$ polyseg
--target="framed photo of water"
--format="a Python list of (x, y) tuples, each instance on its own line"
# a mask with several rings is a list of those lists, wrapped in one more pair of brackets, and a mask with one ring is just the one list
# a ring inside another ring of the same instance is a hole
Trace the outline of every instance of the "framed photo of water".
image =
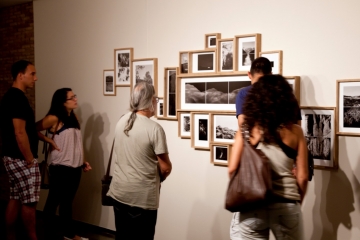
[(337, 80), (337, 115), (338, 123), (336, 133), (343, 136), (360, 136), (360, 79), (353, 79), (349, 80)]
[(256, 33), (256, 34), (239, 35), (235, 36), (234, 47), (235, 55), (235, 71), (242, 72), (246, 72), (250, 71), (250, 68), (253, 61), (259, 56), (259, 52), (261, 51), (261, 34)]

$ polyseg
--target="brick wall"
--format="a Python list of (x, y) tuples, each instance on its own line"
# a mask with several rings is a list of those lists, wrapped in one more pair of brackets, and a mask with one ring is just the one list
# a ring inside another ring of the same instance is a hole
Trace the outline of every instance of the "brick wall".
[[(12, 64), (17, 61), (23, 59), (30, 61), (34, 63), (34, 32), (33, 9), (33, 2), (22, 4), (3, 8), (0, 8), (0, 101), (5, 93), (12, 84), (12, 79), (10, 71)], [(0, 199), (6, 199), (8, 194), (8, 189), (6, 175), (4, 172), (3, 164), (0, 164)], [(35, 109), (35, 89), (28, 89), (27, 96), (33, 109)], [(0, 139), (0, 148), (1, 146), (1, 137)]]

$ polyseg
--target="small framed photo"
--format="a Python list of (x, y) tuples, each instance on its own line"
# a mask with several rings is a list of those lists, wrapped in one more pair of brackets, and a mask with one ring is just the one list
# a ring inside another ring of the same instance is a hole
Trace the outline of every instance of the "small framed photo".
[(298, 76), (284, 76), (284, 77), (288, 82), (291, 86), (293, 90), (293, 92), (295, 96), (298, 101), (298, 102), (300, 106), (300, 77)]
[(272, 74), (282, 74), (282, 56), (283, 54), (281, 50), (277, 50), (279, 51), (274, 51), (260, 52), (260, 57), (263, 57), (268, 58), (272, 65)]
[(212, 73), (216, 72), (216, 52), (213, 50), (205, 50), (201, 51), (196, 51), (190, 52), (191, 65), (190, 66), (190, 73)]
[(185, 74), (189, 73), (189, 52), (179, 52), (179, 74)]
[(217, 49), (218, 65), (218, 71), (221, 72), (230, 72), (234, 71), (234, 40), (233, 38), (230, 38), (226, 39), (219, 39), (217, 43), (218, 47)]
[(116, 81), (115, 82), (115, 86), (123, 87), (130, 86), (131, 77), (132, 73), (131, 68), (131, 62), (133, 59), (133, 48), (120, 48), (118, 49), (114, 49), (114, 61), (115, 77)]
[(145, 81), (154, 85), (155, 90), (157, 93), (157, 58), (145, 58), (143, 59), (136, 59), (132, 61), (132, 68), (133, 74), (132, 72), (131, 90), (132, 92), (132, 90), (138, 81)]
[(178, 135), (180, 138), (189, 139), (191, 138), (191, 116), (190, 112), (182, 111), (177, 111), (178, 127)]
[(156, 118), (161, 119), (164, 117), (164, 103), (163, 98), (159, 97), (158, 98), (156, 113)]
[(335, 120), (336, 112), (335, 107), (301, 107), (301, 114), (302, 120), (301, 124), (307, 144), (308, 150), (313, 157), (314, 161), (314, 167), (318, 169), (326, 169), (335, 170), (338, 168), (337, 151), (337, 139), (335, 133)]
[(217, 166), (228, 166), (231, 150), (232, 145), (226, 144), (221, 144), (211, 143), (210, 146), (210, 162)]
[(337, 114), (338, 124), (336, 132), (338, 135), (347, 136), (360, 136), (360, 79), (352, 79), (350, 80), (337, 80)]
[(208, 113), (200, 112), (191, 112), (191, 146), (196, 149), (209, 150), (210, 150), (209, 146), (210, 140), (209, 142), (210, 136), (209, 132), (210, 124), (210, 120), (209, 115)]
[(235, 36), (235, 56), (236, 54), (235, 61), (235, 70), (241, 72), (246, 72), (250, 71), (250, 68), (253, 61), (259, 56), (259, 52), (261, 51), (261, 34), (256, 33), (256, 34), (239, 35)]
[(169, 67), (164, 69), (164, 115), (166, 119), (171, 120), (177, 120), (176, 105), (176, 86), (177, 68), (175, 67)]
[(235, 135), (238, 130), (238, 121), (235, 113), (210, 113), (211, 131), (211, 138), (210, 138), (212, 143), (224, 143), (233, 144), (235, 139)]
[(205, 37), (205, 49), (213, 49), (217, 47), (217, 40), (221, 38), (221, 33), (209, 33), (211, 34), (206, 34)]
[(114, 96), (116, 95), (116, 91), (114, 77), (114, 70), (104, 70), (103, 73), (103, 95), (108, 96)]

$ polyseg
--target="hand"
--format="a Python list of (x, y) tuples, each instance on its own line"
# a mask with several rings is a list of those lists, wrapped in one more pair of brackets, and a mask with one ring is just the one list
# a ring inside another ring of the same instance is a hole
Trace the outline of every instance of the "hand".
[(88, 171), (92, 170), (92, 168), (88, 162), (84, 162), (83, 169), (84, 172), (88, 172)]
[(30, 161), (26, 161), (26, 166), (27, 168), (31, 168), (34, 164), (35, 163), (35, 159), (34, 159)]
[(56, 150), (60, 151), (59, 147), (58, 147), (53, 139), (52, 138), (49, 142), (49, 143), (51, 146), (51, 150), (57, 149)]

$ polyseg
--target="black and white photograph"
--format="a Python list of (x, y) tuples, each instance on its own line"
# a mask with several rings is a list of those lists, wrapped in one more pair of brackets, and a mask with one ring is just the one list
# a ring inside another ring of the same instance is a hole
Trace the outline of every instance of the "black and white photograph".
[(221, 38), (221, 34), (219, 33), (213, 33), (209, 34), (206, 34), (205, 37), (205, 49), (217, 48), (215, 47), (217, 47), (217, 39), (220, 39)]
[(191, 137), (192, 147), (198, 149), (210, 150), (209, 145), (210, 141), (209, 140), (210, 136), (209, 132), (210, 128), (209, 129), (210, 124), (209, 115), (208, 113), (195, 112), (191, 112), (191, 118), (190, 116), (191, 122), (191, 130), (190, 128), (191, 133)]
[(260, 57), (264, 57), (269, 59), (269, 60), (272, 64), (272, 74), (282, 74), (282, 51), (280, 50), (278, 51), (260, 52)]
[(103, 95), (108, 96), (112, 96), (116, 95), (116, 92), (114, 80), (114, 70), (104, 70), (103, 73)]
[(215, 147), (215, 160), (220, 161), (228, 161), (228, 149), (225, 147)]
[(292, 76), (288, 77), (285, 77), (285, 78), (288, 82), (289, 83), (293, 90), (293, 92), (295, 96), (299, 103), (300, 103), (300, 77), (298, 76)]
[(233, 143), (235, 139), (235, 135), (238, 130), (238, 122), (236, 118), (236, 114), (232, 113), (222, 113), (220, 114), (210, 113), (210, 117), (212, 125), (211, 138), (211, 142), (218, 143)]
[(252, 42), (243, 42), (242, 47), (242, 62), (243, 66), (251, 66), (251, 65), (255, 58), (255, 41), (250, 41)]
[(185, 74), (188, 73), (188, 65), (189, 57), (189, 53), (187, 52), (184, 53), (180, 52), (180, 72), (181, 74)]
[(178, 127), (178, 136), (182, 138), (190, 138), (191, 134), (191, 119), (190, 112), (187, 112), (177, 111)]
[(219, 70), (222, 72), (234, 71), (234, 65), (233, 50), (234, 44), (233, 39), (227, 40), (223, 39), (218, 41), (219, 47), (218, 56), (220, 56), (219, 65)]
[(191, 71), (193, 73), (198, 73), (215, 72), (215, 61), (216, 63), (215, 55), (216, 57), (215, 51), (207, 51), (205, 52), (195, 52), (191, 53), (192, 66)]
[(120, 87), (129, 86), (130, 86), (131, 76), (131, 63), (133, 55), (133, 48), (124, 48), (120, 49), (116, 49), (114, 50), (115, 62), (115, 77), (116, 81), (115, 85)]
[(137, 82), (141, 81), (145, 81), (153, 85), (154, 85), (155, 91), (157, 91), (157, 58), (150, 58), (148, 59), (136, 59), (132, 61), (132, 72), (131, 91), (134, 86), (135, 86)]
[(321, 167), (334, 167), (335, 151), (335, 146), (334, 142), (336, 141), (335, 136), (334, 126), (335, 108), (309, 107), (302, 107), (301, 110), (302, 122), (302, 126), (307, 145), (308, 151), (312, 156), (314, 160), (314, 165)]
[(164, 103), (163, 98), (161, 98), (159, 97), (158, 99), (156, 113), (156, 117), (161, 119), (162, 118), (164, 117), (164, 109), (163, 107)]
[(231, 145), (217, 144), (211, 143), (210, 148), (210, 158), (211, 156), (210, 162), (214, 164), (216, 166), (226, 166), (228, 165), (229, 157), (231, 150)]
[(234, 49), (236, 58), (235, 71), (239, 71), (243, 72), (250, 71), (250, 68), (252, 63), (259, 55), (259, 54), (261, 47), (261, 34), (249, 34), (245, 35), (241, 35), (235, 36), (235, 45)]
[(176, 68), (165, 68), (165, 87), (164, 85), (165, 91), (164, 106), (166, 107), (166, 111), (164, 115), (165, 117), (170, 119), (171, 118), (175, 120), (177, 119), (176, 108)]
[(180, 96), (179, 109), (188, 110), (192, 110), (231, 111), (235, 111), (235, 102), (237, 93), (244, 87), (251, 85), (251, 82), (248, 76), (208, 76), (210, 77), (186, 78), (179, 78), (180, 84), (179, 82), (180, 89), (177, 90)]
[(153, 84), (153, 65), (137, 65), (136, 68), (136, 83), (138, 83), (140, 81), (145, 81), (151, 84)]

